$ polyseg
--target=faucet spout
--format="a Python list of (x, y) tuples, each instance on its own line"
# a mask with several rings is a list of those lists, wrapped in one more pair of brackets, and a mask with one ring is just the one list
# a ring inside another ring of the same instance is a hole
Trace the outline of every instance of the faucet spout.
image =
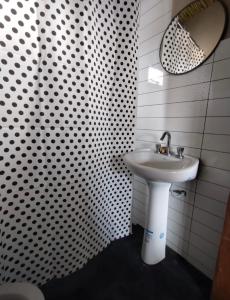
[(171, 141), (171, 135), (169, 131), (165, 131), (162, 135), (160, 139), (162, 142), (167, 135), (167, 155), (170, 155)]

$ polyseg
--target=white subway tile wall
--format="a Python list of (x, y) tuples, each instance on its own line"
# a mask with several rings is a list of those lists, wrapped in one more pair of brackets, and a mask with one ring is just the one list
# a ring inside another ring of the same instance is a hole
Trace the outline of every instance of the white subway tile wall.
[[(215, 52), (203, 65), (188, 74), (176, 76), (167, 74), (161, 67), (159, 59), (159, 49), (162, 36), (172, 16), (172, 0), (142, 0), (139, 35), (139, 75), (136, 132), (135, 132), (136, 148), (148, 147), (154, 149), (155, 145), (159, 140), (163, 131), (168, 130), (172, 133), (172, 146), (185, 146), (185, 153), (201, 158), (198, 179), (192, 182), (173, 184), (171, 188), (169, 204), (167, 242), (168, 246), (180, 254), (201, 271), (211, 278), (213, 277), (228, 196), (230, 191), (230, 39), (222, 40)], [(134, 176), (132, 218), (133, 222), (144, 226), (146, 204), (148, 197), (147, 186), (142, 178)], [(149, 80), (149, 67), (162, 72), (163, 84), (158, 86)], [(186, 191), (186, 196), (178, 196), (172, 191), (176, 189), (182, 189)]]

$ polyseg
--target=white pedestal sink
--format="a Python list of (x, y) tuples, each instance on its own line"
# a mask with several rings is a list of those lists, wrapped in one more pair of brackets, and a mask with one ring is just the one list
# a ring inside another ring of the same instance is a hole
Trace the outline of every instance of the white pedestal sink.
[(167, 225), (169, 191), (171, 183), (192, 180), (196, 177), (199, 163), (198, 159), (192, 157), (186, 156), (182, 159), (177, 158), (173, 156), (166, 156), (161, 154), (157, 154), (151, 149), (142, 149), (127, 153), (124, 157), (124, 161), (133, 173), (145, 179), (147, 182), (149, 190), (149, 197), (147, 206), (147, 210), (142, 248), (142, 259), (147, 264), (156, 264), (165, 258), (166, 235)]

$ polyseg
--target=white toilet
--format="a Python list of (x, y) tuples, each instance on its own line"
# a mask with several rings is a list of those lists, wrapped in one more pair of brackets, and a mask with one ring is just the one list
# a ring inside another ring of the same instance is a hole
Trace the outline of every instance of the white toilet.
[(41, 291), (35, 286), (29, 283), (23, 282), (21, 283), (11, 283), (3, 284), (0, 288), (0, 300), (45, 300), (45, 299)]

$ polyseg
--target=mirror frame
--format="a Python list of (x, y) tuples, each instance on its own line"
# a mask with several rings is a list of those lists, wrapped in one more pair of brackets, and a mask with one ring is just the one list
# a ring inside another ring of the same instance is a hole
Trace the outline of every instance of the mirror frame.
[(224, 11), (225, 17), (225, 23), (221, 34), (219, 40), (218, 40), (216, 45), (207, 57), (202, 62), (192, 69), (182, 73), (173, 73), (166, 70), (163, 66), (161, 58), (161, 54), (163, 41), (166, 33), (173, 20), (185, 9), (192, 4), (200, 0), (194, 0), (192, 1), (178, 12), (175, 16), (173, 16), (170, 22), (164, 32), (163, 36), (161, 40), (159, 51), (159, 55), (160, 63), (162, 67), (168, 74), (177, 76), (179, 75), (183, 75), (188, 73), (191, 72), (204, 64), (207, 60), (215, 51), (223, 37), (227, 28), (228, 21), (228, 16), (227, 9), (225, 5), (222, 1), (223, 0), (217, 0), (222, 6)]

